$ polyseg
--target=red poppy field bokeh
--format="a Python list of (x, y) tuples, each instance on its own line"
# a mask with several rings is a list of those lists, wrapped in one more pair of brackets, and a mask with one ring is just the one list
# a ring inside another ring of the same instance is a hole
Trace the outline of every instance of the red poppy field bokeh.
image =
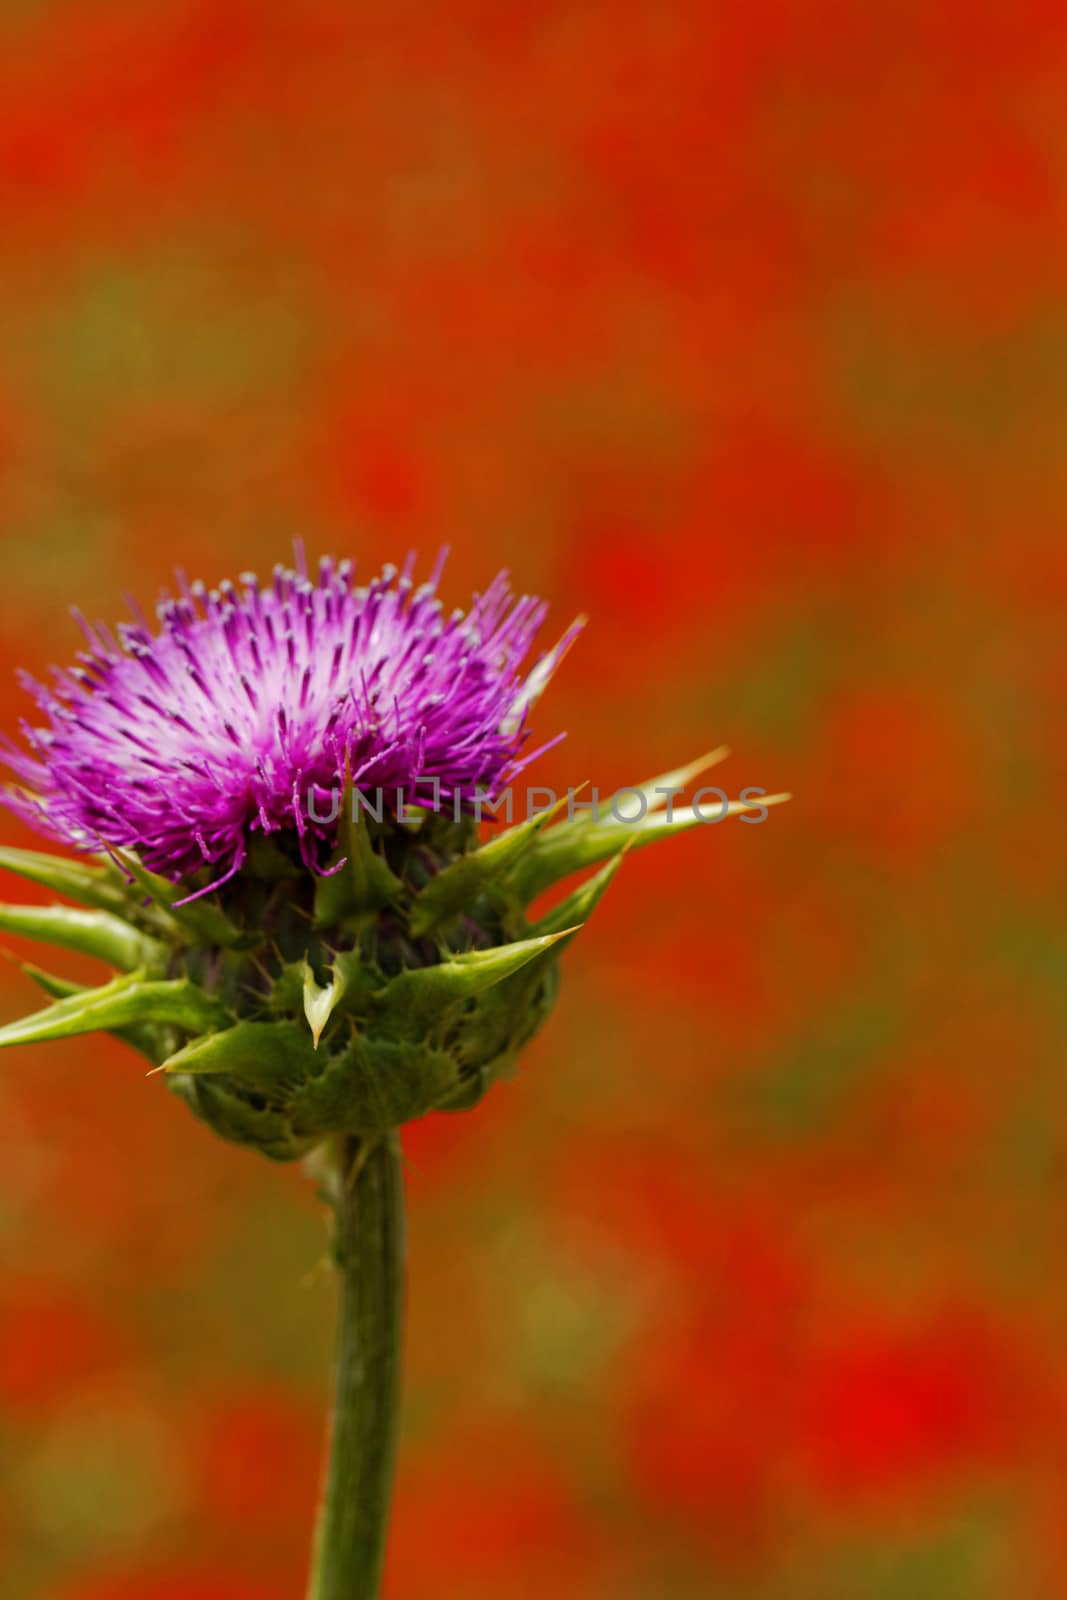
[[(1067, 1600), (1067, 847), (1054, 815), (1067, 773), (1067, 10), (1053, 0), (696, 0), (433, 5), (259, 0), (8, 0), (0, 10), (0, 528), (0, 727), (12, 733), (28, 707), (15, 675), (69, 659), (81, 644), (66, 607), (117, 618), (127, 592), (151, 604), (177, 564), (211, 582), (288, 557), (294, 535), (365, 568), (450, 544), (444, 600), (461, 605), (501, 567), (550, 601), (556, 630), (584, 611), (591, 621), (538, 710), (539, 732), (569, 731), (530, 781), (613, 790), (728, 742), (720, 782), (794, 793), (762, 826), (705, 827), (630, 860), (568, 957), (560, 1004), (519, 1072), (471, 1116), (429, 1118), (408, 1130), (410, 1294), (403, 1452), (386, 1591), (399, 1600)], [(302, 1593), (334, 1330), (325, 1222), (305, 1176), (213, 1140), (131, 1052), (97, 1037), (6, 1053), (0, 1065), (0, 1592), (17, 1600), (291, 1600)], [(2, 1019), (30, 1009), (34, 991), (12, 961), (0, 966)]]

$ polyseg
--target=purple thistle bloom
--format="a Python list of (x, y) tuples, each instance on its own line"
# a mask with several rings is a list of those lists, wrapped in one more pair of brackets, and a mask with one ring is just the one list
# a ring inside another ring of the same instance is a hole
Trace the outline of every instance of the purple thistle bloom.
[(351, 563), (324, 559), (313, 584), (298, 545), (295, 571), (277, 567), (269, 587), (244, 573), (240, 593), (229, 581), (209, 592), (179, 575), (180, 597), (162, 599), (158, 635), (134, 606), (135, 623), (119, 625), (118, 637), (76, 616), (90, 646), (66, 672), (53, 668), (54, 688), (23, 678), (51, 726), (22, 726), (31, 754), (5, 741), (0, 757), (20, 785), (0, 791), (0, 801), (39, 831), (86, 851), (131, 849), (148, 868), (173, 879), (209, 866), (214, 887), (241, 869), (253, 835), (290, 834), (307, 866), (321, 872), (338, 836), (331, 799), (348, 775), (359, 788), (429, 804), (437, 779), (441, 805), (469, 804), (479, 790), (491, 797), (548, 745), (519, 759), (528, 737), (528, 712), (581, 626), (579, 620), (525, 677), (520, 670), (547, 608), (534, 597), (513, 598), (504, 572), (463, 612), (444, 616), (436, 593), (444, 552), (428, 582), (415, 589), (410, 557), (402, 574), (390, 566), (363, 588), (353, 586)]

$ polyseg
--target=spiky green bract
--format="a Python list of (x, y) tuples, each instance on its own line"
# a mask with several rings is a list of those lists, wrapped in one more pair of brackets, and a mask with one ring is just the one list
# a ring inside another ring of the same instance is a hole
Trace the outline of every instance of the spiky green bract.
[(613, 816), (595, 818), (585, 813), (550, 830), (539, 840), (518, 866), (514, 875), (514, 888), (527, 903), (544, 890), (576, 871), (598, 864), (616, 854), (626, 845), (636, 849), (702, 825), (713, 826), (716, 821), (748, 814), (783, 803), (792, 797), (785, 793), (765, 796), (757, 802), (730, 801), (727, 805), (702, 810), (694, 807), (674, 807), (669, 815), (650, 811), (638, 820), (621, 822)]
[(492, 890), (527, 853), (537, 836), (565, 804), (560, 801), (550, 808), (492, 838), (476, 850), (469, 850), (441, 869), (422, 889), (412, 910), (411, 922), (412, 932), (417, 936), (445, 927), (481, 896)]
[(139, 971), (113, 980), (98, 988), (77, 990), (43, 1010), (0, 1027), (0, 1048), (18, 1044), (45, 1042), (97, 1031), (110, 1031), (143, 1022), (167, 1024), (189, 1031), (224, 1026), (226, 1018), (225, 1006), (188, 979), (152, 980)]
[[(372, 1141), (429, 1110), (466, 1110), (508, 1072), (555, 1002), (561, 953), (591, 914), (630, 851), (709, 820), (691, 807), (669, 808), (658, 790), (683, 786), (721, 755), (717, 753), (638, 787), (649, 808), (640, 821), (623, 822), (604, 812), (555, 821), (560, 806), (479, 840), (475, 822), (424, 811), (378, 822), (346, 796), (338, 849), (325, 877), (308, 873), (295, 842), (260, 841), (224, 892), (180, 904), (197, 883), (171, 884), (125, 853), (85, 863), (16, 850), (0, 852), (0, 865), (76, 901), (78, 906), (0, 906), (0, 929), (102, 958), (120, 973), (94, 989), (27, 966), (53, 1004), (0, 1030), (0, 1047), (107, 1030), (145, 1055), (182, 1099), (219, 1134), (279, 1160), (294, 1159), (332, 1137)], [(543, 890), (589, 867), (595, 869), (552, 909), (538, 916), (531, 904)], [(729, 815), (754, 809), (734, 801)], [(766, 807), (787, 796), (760, 799)]]
[(96, 957), (119, 970), (130, 971), (154, 961), (161, 963), (164, 951), (159, 942), (137, 931), (121, 918), (109, 912), (81, 910), (58, 905), (36, 906), (0, 904), (0, 930), (37, 940), (43, 943)]
[(120, 912), (126, 907), (126, 896), (122, 885), (108, 865), (95, 865), (83, 860), (73, 860), (42, 852), (11, 848), (0, 848), (0, 867), (76, 902), (81, 905)]

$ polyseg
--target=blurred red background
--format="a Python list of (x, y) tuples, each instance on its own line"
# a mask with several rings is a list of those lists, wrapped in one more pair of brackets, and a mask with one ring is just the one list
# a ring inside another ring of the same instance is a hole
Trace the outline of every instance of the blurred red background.
[[(542, 706), (540, 728), (570, 732), (538, 771), (544, 783), (631, 782), (728, 740), (728, 782), (796, 793), (764, 826), (703, 830), (631, 861), (571, 955), (560, 1006), (520, 1074), (474, 1116), (431, 1119), (410, 1130), (411, 1295), (404, 1453), (387, 1593), (400, 1600), (1039, 1600), (1067, 1595), (1067, 1381), (1064, 848), (1057, 823), (1063, 756), (1067, 351), (1067, 15), (1057, 0), (758, 0), (531, 4), (8, 0), (0, 13), (0, 520), (0, 723), (11, 731), (25, 708), (13, 679), (79, 647), (66, 604), (110, 618), (127, 590), (150, 601), (178, 562), (209, 581), (286, 557), (292, 535), (365, 565), (451, 543), (445, 599), (460, 604), (499, 567), (592, 624)], [(0, 1178), (0, 1586), (25, 1600), (285, 1600), (301, 1593), (333, 1331), (324, 1224), (303, 1176), (214, 1142), (120, 1046), (89, 1040), (4, 1057)], [(4, 1015), (27, 1009), (29, 990), (15, 969), (0, 971)]]

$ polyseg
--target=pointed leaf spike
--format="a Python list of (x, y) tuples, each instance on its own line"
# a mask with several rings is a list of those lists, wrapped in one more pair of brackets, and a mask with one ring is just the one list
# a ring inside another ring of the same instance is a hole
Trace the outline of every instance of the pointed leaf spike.
[(438, 1012), (454, 1002), (472, 997), (491, 988), (511, 976), (537, 957), (543, 955), (556, 943), (577, 931), (573, 926), (548, 935), (539, 935), (488, 950), (468, 952), (432, 966), (407, 969), (391, 980), (376, 998), (380, 1007), (420, 1028), (432, 1020)]
[(694, 780), (712, 767), (720, 763), (730, 755), (729, 746), (721, 745), (710, 752), (681, 767), (635, 786), (635, 791), (644, 797), (651, 813), (659, 812), (667, 807), (670, 791), (683, 791)]
[(376, 912), (383, 909), (397, 898), (403, 887), (401, 880), (392, 872), (385, 860), (373, 847), (368, 825), (360, 820), (350, 824), (348, 870), (355, 898), (357, 912)]
[(530, 817), (463, 855), (439, 871), (420, 892), (411, 913), (411, 928), (414, 937), (421, 937), (439, 928), (471, 906), (475, 900), (524, 856), (540, 833), (567, 802), (565, 797), (549, 808)]
[(322, 1033), (346, 989), (346, 979), (343, 971), (335, 969), (327, 986), (320, 986), (309, 963), (305, 962), (303, 993), (304, 1013), (312, 1033), (313, 1047), (317, 1050)]
[(787, 802), (793, 797), (787, 791), (772, 795), (763, 795), (750, 802), (734, 800), (725, 805), (708, 806), (702, 809), (689, 806), (675, 808), (670, 822), (658, 814), (650, 814), (635, 823), (616, 825), (629, 831), (637, 847), (654, 839), (664, 837), (675, 831), (685, 831), (696, 825), (711, 826), (730, 817), (742, 816), (766, 808), (770, 808)]
[(37, 906), (0, 904), (0, 929), (55, 946), (96, 957), (123, 971), (130, 971), (149, 964), (162, 962), (164, 952), (162, 946), (140, 934), (125, 921), (105, 911), (83, 911), (64, 906)]
[[(154, 1062), (159, 1060), (159, 1031), (154, 1024), (146, 1023), (108, 1031), (113, 1036), (125, 1043), (142, 1055)], [(52, 999), (64, 999), (85, 991), (86, 986), (52, 974), (30, 963), (18, 963), (24, 973), (28, 977)]]
[(126, 904), (126, 897), (113, 869), (46, 853), (12, 848), (0, 848), (0, 867), (86, 906), (120, 912)]
[(295, 1021), (241, 1020), (233, 1026), (195, 1038), (164, 1062), (161, 1069), (169, 1075), (188, 1074), (195, 1076), (229, 1075), (247, 1086), (296, 1089), (319, 1069), (314, 1049), (302, 1025)]
[(516, 877), (516, 889), (527, 902), (554, 883), (574, 872), (604, 861), (618, 850), (620, 843), (628, 839), (636, 849), (700, 825), (711, 826), (730, 817), (745, 815), (783, 803), (791, 797), (787, 794), (764, 795), (750, 802), (736, 800), (714, 806), (674, 808), (669, 819), (665, 813), (652, 813), (632, 822), (609, 821), (565, 823), (552, 830), (541, 839), (529, 857), (520, 864)]
[[(564, 795), (544, 810), (536, 813), (488, 841), (474, 853), (484, 861), (505, 870), (518, 858), (535, 839), (560, 813), (569, 802), (570, 796)], [(572, 792), (575, 798), (589, 785), (588, 780)]]
[(541, 696), (565, 656), (590, 619), (584, 614), (579, 614), (554, 647), (538, 662), (530, 673), (522, 690), (512, 706), (502, 726), (502, 733), (513, 733), (519, 728), (525, 715)]
[(534, 930), (537, 935), (556, 934), (566, 930), (575, 931), (586, 923), (620, 868), (625, 857), (633, 847), (633, 840), (628, 840), (608, 863), (583, 883), (535, 924)]
[(32, 963), (20, 963), (21, 971), (53, 1000), (63, 999), (84, 991), (85, 986), (48, 972)]
[(0, 1027), (0, 1048), (65, 1038), (96, 1031), (110, 1031), (143, 1022), (166, 1022), (195, 1033), (221, 1025), (226, 1013), (222, 1006), (189, 980), (153, 981), (135, 972), (96, 988), (83, 990), (62, 999), (46, 1009)]

